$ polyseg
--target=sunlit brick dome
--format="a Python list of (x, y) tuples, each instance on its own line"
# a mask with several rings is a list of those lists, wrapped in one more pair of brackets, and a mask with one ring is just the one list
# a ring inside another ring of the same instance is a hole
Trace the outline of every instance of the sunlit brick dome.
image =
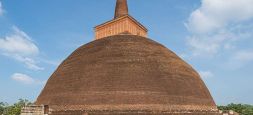
[(58, 68), (52, 75), (48, 81), (45, 87), (37, 99), (36, 104), (41, 105), (49, 105), (50, 108), (56, 111), (119, 111), (144, 111), (148, 112), (177, 111), (216, 111), (216, 106), (207, 88), (196, 71), (179, 57), (174, 53), (162, 45), (150, 39), (144, 37), (133, 35), (116, 35), (94, 41), (82, 46), (72, 53)]

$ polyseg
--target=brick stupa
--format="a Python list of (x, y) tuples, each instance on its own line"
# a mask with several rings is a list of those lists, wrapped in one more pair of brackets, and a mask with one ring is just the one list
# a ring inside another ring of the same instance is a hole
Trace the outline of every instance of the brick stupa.
[(60, 65), (47, 82), (44, 88), (34, 104), (38, 105), (42, 105), (46, 113), (52, 115), (139, 115), (217, 115), (217, 108), (213, 99), (204, 83), (197, 72), (188, 64), (173, 52), (162, 45), (148, 38), (147, 37), (147, 30), (144, 26), (131, 16), (128, 13), (127, 0), (117, 0), (115, 15), (114, 19), (95, 27), (95, 40), (82, 46), (75, 51), (65, 60)]

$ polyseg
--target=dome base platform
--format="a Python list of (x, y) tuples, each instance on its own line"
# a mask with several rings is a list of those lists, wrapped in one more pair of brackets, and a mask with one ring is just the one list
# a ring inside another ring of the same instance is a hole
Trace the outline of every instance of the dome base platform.
[(217, 112), (198, 111), (175, 111), (171, 112), (167, 111), (162, 111), (158, 112), (160, 111), (155, 112), (149, 111), (73, 111), (67, 110), (69, 111), (59, 111), (51, 112), (53, 113), (49, 115), (222, 115)]

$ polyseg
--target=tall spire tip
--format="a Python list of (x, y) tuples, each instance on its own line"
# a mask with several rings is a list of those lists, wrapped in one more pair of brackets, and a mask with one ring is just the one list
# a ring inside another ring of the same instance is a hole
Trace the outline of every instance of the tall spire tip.
[(114, 19), (118, 18), (125, 15), (128, 15), (128, 9), (127, 0), (117, 0), (116, 4), (115, 13)]

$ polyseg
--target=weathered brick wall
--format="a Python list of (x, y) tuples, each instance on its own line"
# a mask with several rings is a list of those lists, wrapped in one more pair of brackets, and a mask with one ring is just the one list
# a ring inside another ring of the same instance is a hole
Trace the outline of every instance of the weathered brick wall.
[(29, 106), (23, 107), (21, 111), (21, 115), (44, 115), (44, 106), (32, 105), (34, 106)]
[[(36, 104), (55, 105), (106, 105), (110, 106), (115, 105), (160, 105), (192, 105), (204, 107), (205, 106), (209, 106), (209, 108), (217, 108), (203, 81), (200, 78), (196, 71), (193, 70), (190, 65), (187, 64), (179, 58), (176, 54), (159, 44), (147, 38), (130, 35), (118, 35), (95, 41), (81, 47), (73, 53), (64, 61), (50, 78), (41, 94), (37, 99)], [(198, 109), (199, 108), (193, 107), (193, 109)]]
[(231, 110), (229, 111), (220, 111), (218, 112), (222, 115), (240, 115), (238, 113)]
[[(186, 114), (190, 115), (189, 110), (196, 110), (198, 111), (191, 115), (209, 115), (216, 115), (211, 111), (216, 111), (217, 108), (208, 90), (198, 74), (190, 65), (186, 63), (170, 50), (158, 43), (145, 37), (130, 35), (117, 35), (94, 41), (79, 48), (68, 57), (58, 68), (53, 74), (48, 81), (47, 84), (40, 95), (37, 99), (36, 104), (41, 105), (39, 104), (49, 105), (52, 110), (57, 112), (53, 112), (53, 114), (73, 112), (79, 112), (82, 110), (91, 110), (87, 113), (93, 114), (102, 113), (97, 111), (102, 110), (111, 111), (116, 114), (115, 111), (135, 110), (160, 111), (170, 111), (175, 110), (187, 111), (187, 114), (181, 112), (181, 115)], [(53, 105), (62, 106), (64, 107), (52, 107)], [(170, 115), (171, 113), (162, 113)], [(86, 112), (82, 112), (79, 114), (83, 114)]]

